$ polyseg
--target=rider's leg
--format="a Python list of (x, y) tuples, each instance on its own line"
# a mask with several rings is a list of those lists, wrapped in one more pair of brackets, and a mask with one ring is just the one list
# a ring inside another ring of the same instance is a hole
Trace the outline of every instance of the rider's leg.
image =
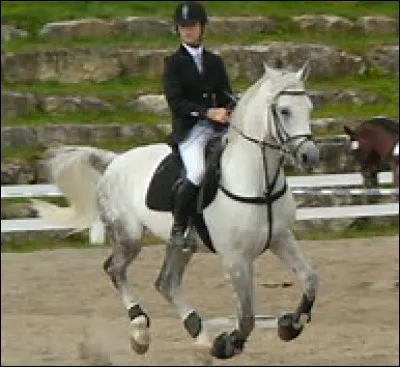
[(199, 187), (195, 185), (190, 181), (187, 178), (178, 189), (175, 196), (174, 207), (173, 213), (174, 221), (173, 226), (171, 232), (171, 243), (176, 246), (185, 247), (185, 242), (184, 233), (188, 224), (188, 221), (190, 216), (194, 210), (194, 205), (199, 189)]
[(184, 234), (190, 217), (195, 209), (200, 185), (205, 173), (205, 147), (213, 132), (212, 128), (200, 123), (193, 127), (187, 138), (179, 144), (179, 150), (186, 172), (186, 178), (182, 185), (178, 190), (175, 198), (173, 215), (174, 217), (174, 222), (171, 233), (171, 244), (178, 246), (185, 247), (185, 241)]

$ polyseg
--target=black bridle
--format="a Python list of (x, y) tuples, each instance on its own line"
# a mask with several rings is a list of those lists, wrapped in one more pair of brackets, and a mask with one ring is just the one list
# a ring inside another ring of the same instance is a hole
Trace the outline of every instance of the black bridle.
[[(287, 190), (287, 183), (286, 178), (283, 187), (276, 192), (275, 188), (280, 171), (284, 164), (285, 153), (290, 153), (288, 146), (292, 141), (299, 139), (303, 139), (291, 153), (296, 156), (298, 149), (307, 141), (313, 141), (312, 134), (300, 134), (291, 136), (286, 130), (277, 111), (276, 104), (276, 100), (282, 95), (306, 95), (305, 90), (285, 90), (278, 93), (275, 98), (275, 102), (271, 104), (271, 109), (273, 116), (272, 123), (275, 123), (275, 129), (277, 133), (277, 144), (272, 143), (262, 140), (256, 139), (245, 134), (234, 125), (230, 125), (240, 136), (249, 141), (258, 145), (261, 151), (263, 162), (265, 185), (265, 190), (262, 196), (251, 197), (239, 196), (229, 191), (220, 184), (219, 187), (223, 193), (232, 199), (243, 203), (261, 205), (267, 205), (269, 226), (268, 238), (263, 250), (264, 252), (269, 246), (272, 235), (272, 204), (277, 200), (284, 195)], [(269, 179), (267, 165), (266, 152), (267, 148), (277, 150), (283, 153), (280, 157), (278, 166), (271, 181)]]

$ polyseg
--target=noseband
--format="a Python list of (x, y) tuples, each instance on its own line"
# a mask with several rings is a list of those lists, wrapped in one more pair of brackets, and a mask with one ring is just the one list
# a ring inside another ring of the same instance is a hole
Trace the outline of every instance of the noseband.
[[(280, 118), (276, 108), (276, 101), (280, 95), (305, 95), (306, 91), (295, 91), (285, 90), (278, 93), (271, 105), (271, 109), (274, 120), (270, 123), (275, 123), (275, 127), (277, 134), (278, 144), (274, 144), (266, 141), (253, 138), (245, 134), (234, 125), (230, 125), (241, 137), (259, 146), (262, 154), (265, 183), (266, 189), (262, 196), (252, 197), (247, 197), (239, 196), (229, 191), (220, 184), (219, 187), (223, 193), (232, 199), (244, 203), (262, 205), (267, 205), (269, 226), (268, 227), (268, 238), (263, 250), (264, 252), (269, 246), (272, 234), (272, 203), (277, 200), (285, 194), (287, 190), (287, 183), (286, 179), (283, 186), (279, 191), (275, 191), (276, 182), (281, 168), (283, 167), (285, 154), (290, 152), (288, 145), (293, 141), (297, 139), (303, 139), (296, 147), (292, 153), (295, 157), (299, 148), (307, 141), (313, 141), (312, 134), (301, 134), (290, 136), (286, 130)], [(269, 148), (283, 152), (280, 157), (278, 166), (273, 177), (272, 181), (269, 180), (267, 167), (266, 152), (266, 148)]]

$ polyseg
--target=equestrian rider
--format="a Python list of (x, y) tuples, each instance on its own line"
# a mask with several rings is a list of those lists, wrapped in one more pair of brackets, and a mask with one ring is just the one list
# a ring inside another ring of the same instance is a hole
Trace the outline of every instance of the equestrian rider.
[(228, 76), (221, 57), (204, 48), (202, 41), (208, 19), (205, 9), (199, 2), (191, 1), (186, 1), (179, 4), (175, 11), (174, 20), (175, 28), (180, 37), (181, 43), (178, 49), (171, 55), (165, 58), (163, 81), (164, 91), (172, 116), (172, 131), (168, 138), (170, 145), (178, 149), (181, 158), (185, 169), (185, 176), (182, 184), (177, 190), (174, 203), (173, 215), (174, 221), (170, 241), (175, 246), (181, 246), (184, 250), (186, 246), (184, 235), (190, 216), (194, 211), (199, 188), (205, 172), (205, 150), (206, 144), (215, 132), (225, 128), (228, 121), (228, 111), (226, 107), (230, 105), (232, 92)]

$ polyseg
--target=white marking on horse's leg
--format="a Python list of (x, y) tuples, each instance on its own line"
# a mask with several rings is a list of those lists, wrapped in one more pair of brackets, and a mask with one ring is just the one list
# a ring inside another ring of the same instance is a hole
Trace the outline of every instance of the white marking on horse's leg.
[(237, 299), (238, 329), (241, 338), (245, 342), (255, 326), (254, 303), (254, 293), (253, 270), (253, 264), (252, 260), (246, 258), (239, 253), (223, 257), (223, 264), (226, 274), (231, 280)]
[(298, 277), (301, 282), (303, 293), (305, 294), (309, 301), (314, 301), (318, 285), (318, 277), (315, 271), (306, 260), (293, 235), (292, 231), (289, 230), (277, 240), (271, 243), (270, 249), (274, 254), (278, 256), (280, 260), (291, 268)]
[(127, 232), (125, 227), (119, 226), (112, 226), (115, 243), (111, 254), (104, 264), (105, 271), (109, 274), (114, 285), (121, 297), (123, 303), (128, 312), (130, 320), (130, 332), (131, 346), (139, 355), (147, 352), (150, 341), (150, 336), (149, 329), (150, 319), (140, 306), (138, 298), (133, 295), (129, 290), (127, 282), (126, 272), (127, 268), (133, 259), (136, 258), (141, 248), (140, 244), (136, 241), (140, 230)]

